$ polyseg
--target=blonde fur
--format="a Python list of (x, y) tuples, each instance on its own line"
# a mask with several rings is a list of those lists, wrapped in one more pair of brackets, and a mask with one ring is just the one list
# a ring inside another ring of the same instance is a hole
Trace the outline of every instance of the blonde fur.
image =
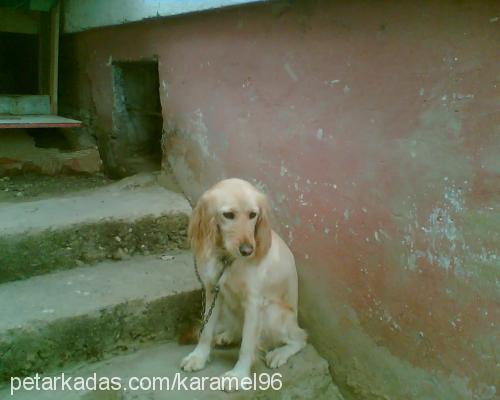
[(229, 255), (234, 261), (227, 269), (219, 282), (220, 290), (211, 317), (200, 336), (197, 347), (180, 364), (185, 371), (197, 371), (204, 367), (209, 358), (211, 348), (214, 343), (222, 345), (241, 341), (239, 357), (235, 367), (225, 375), (241, 379), (250, 375), (257, 348), (268, 350), (265, 363), (272, 368), (277, 368), (305, 346), (307, 335), (299, 326), (297, 320), (297, 274), (293, 255), (287, 245), (271, 227), (267, 198), (247, 181), (233, 178), (219, 182), (202, 195), (193, 212), (189, 227), (189, 239), (199, 267), (201, 277), (206, 287), (206, 310), (213, 300), (213, 289), (222, 267), (220, 259)]

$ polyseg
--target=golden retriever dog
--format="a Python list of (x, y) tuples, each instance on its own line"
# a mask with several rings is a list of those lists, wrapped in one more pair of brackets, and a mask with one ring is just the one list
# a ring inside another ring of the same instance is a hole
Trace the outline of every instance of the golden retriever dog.
[[(269, 218), (269, 210), (266, 197), (247, 181), (234, 178), (221, 181), (204, 193), (194, 209), (189, 228), (190, 241), (205, 289), (205, 318), (215, 295), (213, 289), (217, 284), (220, 290), (213, 307), (212, 313), (200, 335), (196, 348), (181, 361), (181, 368), (186, 371), (195, 371), (203, 369), (207, 362), (213, 344), (222, 345), (241, 342), (238, 362), (225, 376), (241, 379), (249, 376), (258, 348), (267, 351), (265, 361), (270, 368), (280, 367), (293, 355), (300, 351), (306, 344), (307, 334), (298, 326), (297, 315), (298, 291), (297, 274), (293, 254), (278, 234), (271, 229)], [(222, 259), (233, 260), (223, 271)]]

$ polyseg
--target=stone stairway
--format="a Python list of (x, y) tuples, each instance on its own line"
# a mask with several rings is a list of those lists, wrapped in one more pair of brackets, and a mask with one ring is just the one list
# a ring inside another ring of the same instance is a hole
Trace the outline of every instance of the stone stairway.
[[(240, 392), (228, 394), (217, 391), (194, 392), (182, 390), (174, 392), (149, 388), (137, 391), (127, 390), (127, 381), (132, 375), (140, 378), (167, 377), (172, 380), (178, 371), (182, 377), (203, 376), (218, 376), (232, 367), (237, 357), (237, 349), (216, 349), (208, 368), (195, 374), (181, 372), (177, 365), (193, 346), (178, 345), (177, 339), (184, 329), (199, 315), (200, 299), (199, 285), (194, 275), (191, 254), (186, 248), (186, 229), (191, 209), (184, 196), (159, 186), (156, 174), (136, 176), (99, 188), (31, 201), (0, 202), (0, 399), (177, 399), (256, 398), (283, 399), (300, 398), (341, 399), (341, 395), (331, 381), (327, 364), (310, 345), (279, 370), (270, 371), (259, 360), (255, 371), (283, 374), (281, 391)], [(124, 387), (116, 391), (62, 390), (51, 391), (19, 390), (11, 397), (10, 379), (40, 375), (57, 377), (62, 373), (75, 377), (120, 377)]]

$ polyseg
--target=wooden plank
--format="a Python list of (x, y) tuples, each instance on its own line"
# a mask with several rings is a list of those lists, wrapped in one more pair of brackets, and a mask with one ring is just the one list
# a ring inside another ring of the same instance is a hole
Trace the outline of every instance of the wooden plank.
[(41, 128), (58, 127), (60, 128), (81, 127), (81, 121), (75, 120), (54, 115), (25, 115), (21, 116), (5, 115), (0, 115), (0, 129), (25, 128)]
[(0, 95), (0, 114), (24, 115), (43, 114), (50, 114), (50, 97), (47, 95)]
[(45, 12), (40, 14), (40, 23), (38, 39), (39, 43), (38, 50), (38, 93), (49, 95), (50, 75), (50, 12)]
[(50, 67), (49, 92), (51, 100), (51, 112), (56, 115), (58, 111), (58, 67), (59, 45), (60, 8), (60, 4), (58, 1), (54, 6), (51, 11), (50, 53)]
[(37, 34), (39, 31), (39, 20), (40, 14), (39, 12), (24, 10), (18, 10), (11, 8), (0, 7), (0, 32), (22, 33), (27, 34)]

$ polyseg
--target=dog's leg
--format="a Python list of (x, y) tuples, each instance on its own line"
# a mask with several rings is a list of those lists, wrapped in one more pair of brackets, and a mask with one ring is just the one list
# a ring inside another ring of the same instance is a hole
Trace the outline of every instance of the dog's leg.
[(266, 364), (271, 368), (277, 368), (285, 364), (290, 357), (297, 353), (306, 346), (307, 336), (306, 332), (299, 327), (295, 313), (278, 305), (271, 305), (266, 311), (266, 323), (269, 324), (266, 328), (270, 329), (273, 333), (274, 338), (276, 342), (284, 345), (276, 348), (266, 354)]
[[(219, 296), (215, 303), (212, 314), (201, 334), (196, 348), (187, 356), (181, 361), (181, 368), (185, 371), (197, 371), (204, 368), (209, 358), (215, 331), (215, 329), (219, 316), (221, 304), (221, 296)], [(205, 315), (205, 319), (214, 298), (214, 294), (210, 287), (207, 287), (206, 294)]]
[(229, 381), (235, 378), (241, 382), (242, 379), (250, 376), (251, 369), (254, 359), (260, 335), (260, 308), (257, 298), (250, 298), (245, 305), (245, 312), (243, 326), (242, 338), (238, 361), (237, 362), (233, 369), (224, 374), (224, 378), (230, 378), (223, 381), (224, 389), (225, 391), (235, 390), (234, 384), (229, 384)]

